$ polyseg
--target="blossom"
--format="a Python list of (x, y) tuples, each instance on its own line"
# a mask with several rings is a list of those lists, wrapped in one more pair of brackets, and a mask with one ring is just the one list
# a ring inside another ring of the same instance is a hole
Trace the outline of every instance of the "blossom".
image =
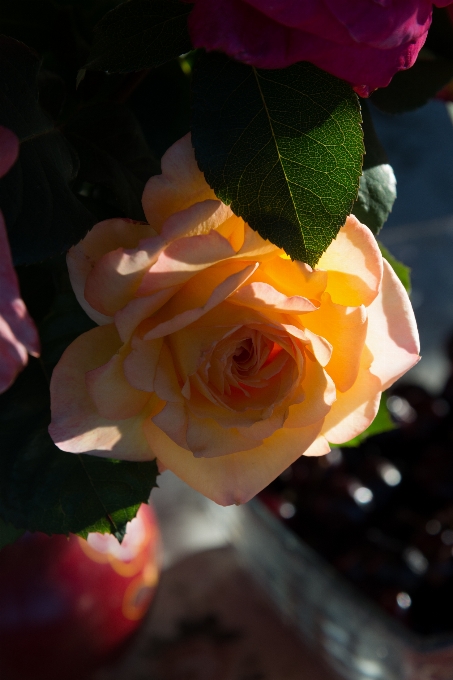
[[(28, 363), (28, 352), (34, 356), (39, 356), (39, 338), (34, 324), (20, 295), (17, 277), (13, 265), (3, 215), (0, 210), (0, 394), (8, 389), (14, 381), (18, 373)], [(6, 174), (17, 159), (19, 151), (19, 140), (13, 132), (6, 128), (0, 126), (0, 178)]]
[[(284, 68), (298, 61), (308, 61), (328, 72), (351, 83), (361, 96), (367, 96), (376, 88), (386, 86), (396, 72), (411, 67), (425, 41), (432, 17), (432, 0), (193, 0), (195, 5), (189, 19), (189, 29), (195, 47), (221, 51), (240, 61), (261, 68)], [(449, 5), (452, 0), (437, 0), (433, 3), (438, 7)]]
[(387, 262), (383, 260), (372, 233), (352, 215), (314, 269), (287, 256), (282, 249), (263, 239), (217, 198), (197, 167), (189, 135), (168, 150), (162, 161), (162, 174), (147, 181), (142, 203), (148, 224), (113, 218), (97, 224), (82, 241), (68, 252), (68, 264), (73, 288), (84, 310), (100, 325), (79, 337), (68, 347), (54, 371), (51, 383), (52, 412), (51, 437), (62, 450), (133, 460), (156, 460), (202, 493), (224, 505), (247, 501), (302, 455), (322, 455), (330, 451), (328, 442), (341, 444), (362, 432), (376, 416), (382, 391), (418, 361), (418, 337), (413, 312), (405, 290)]

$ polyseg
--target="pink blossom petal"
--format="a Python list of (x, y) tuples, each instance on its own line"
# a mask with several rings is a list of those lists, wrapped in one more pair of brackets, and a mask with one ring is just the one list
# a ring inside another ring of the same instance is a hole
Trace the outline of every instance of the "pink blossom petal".
[(367, 334), (367, 313), (365, 307), (347, 307), (333, 303), (329, 294), (324, 293), (321, 304), (317, 311), (304, 317), (304, 325), (315, 333), (329, 341), (332, 347), (332, 355), (325, 368), (334, 381), (337, 388), (343, 392), (348, 390), (356, 380), (360, 365), (360, 359)]
[(10, 169), (14, 164), (19, 156), (20, 142), (17, 136), (10, 129), (0, 126), (0, 177), (3, 177)]
[[(14, 381), (17, 375), (28, 362), (28, 352), (33, 356), (39, 356), (40, 350), (39, 337), (35, 326), (20, 296), (18, 282), (11, 258), (5, 223), (0, 211), (0, 393), (6, 391)], [(8, 148), (4, 165), (14, 156)]]
[(368, 331), (366, 343), (374, 358), (370, 368), (371, 372), (381, 380), (381, 389), (385, 390), (419, 361), (419, 338), (414, 313), (406, 291), (388, 262), (384, 260), (384, 273), (381, 290), (379, 295), (368, 309)]
[(143, 420), (149, 413), (150, 407), (139, 415), (120, 421), (114, 421), (100, 416), (87, 390), (84, 374), (107, 363), (121, 346), (121, 341), (113, 324), (95, 328), (79, 336), (66, 350), (53, 372), (50, 386), (51, 396), (52, 421), (49, 427), (49, 432), (53, 440), (60, 449), (74, 453), (93, 453), (93, 455), (106, 456), (127, 460), (152, 460), (155, 456), (151, 451), (142, 429)]
[(198, 168), (191, 142), (191, 135), (187, 134), (170, 147), (161, 159), (162, 174), (150, 178), (145, 187), (142, 200), (143, 208), (149, 223), (158, 233), (166, 220), (175, 213), (185, 209), (196, 203), (211, 199), (216, 200), (216, 196), (207, 183), (202, 172)]
[(256, 448), (238, 453), (210, 458), (196, 458), (189, 452), (178, 446), (148, 419), (145, 426), (147, 436), (159, 461), (196, 490), (221, 505), (227, 505), (245, 503), (272, 481), (300, 456), (306, 452), (319, 435), (322, 422), (303, 429), (281, 429)]
[(119, 218), (106, 220), (96, 224), (90, 231), (84, 239), (70, 249), (67, 255), (67, 265), (72, 286), (78, 301), (90, 318), (100, 325), (112, 322), (111, 315), (102, 314), (91, 306), (85, 298), (85, 286), (87, 278), (98, 260), (112, 251), (122, 248), (130, 249), (137, 247), (141, 239), (152, 236), (153, 232), (149, 226), (129, 220)]
[(335, 303), (347, 306), (369, 305), (374, 300), (378, 293), (382, 278), (382, 257), (372, 232), (351, 214), (347, 219), (336, 238), (330, 245), (319, 261), (317, 267), (328, 271), (328, 280), (326, 289)]

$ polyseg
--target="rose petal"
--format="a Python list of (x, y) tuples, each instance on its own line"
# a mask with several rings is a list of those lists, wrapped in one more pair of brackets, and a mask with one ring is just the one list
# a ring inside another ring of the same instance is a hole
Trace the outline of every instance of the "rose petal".
[(196, 321), (222, 302), (250, 277), (258, 265), (256, 264), (250, 264), (242, 270), (228, 277), (214, 289), (206, 303), (201, 307), (193, 309), (189, 309), (175, 316), (171, 319), (161, 323), (144, 335), (144, 340), (162, 337), (173, 333)]
[(329, 294), (325, 293), (322, 297), (322, 301), (318, 310), (312, 314), (304, 315), (303, 323), (311, 330), (328, 341), (332, 346), (332, 355), (326, 366), (326, 370), (333, 379), (337, 388), (343, 392), (348, 390), (356, 380), (360, 365), (360, 359), (367, 334), (367, 315), (365, 307), (347, 307), (333, 303)]
[(151, 401), (146, 410), (137, 416), (117, 422), (101, 417), (88, 393), (85, 381), (85, 373), (108, 362), (121, 346), (121, 342), (113, 324), (95, 328), (81, 335), (67, 348), (53, 372), (50, 386), (51, 396), (52, 420), (49, 430), (52, 439), (60, 449), (75, 453), (93, 453), (94, 455), (115, 457), (125, 460), (152, 460), (155, 456), (151, 451), (143, 432), (142, 425), (152, 406)]
[(112, 319), (110, 315), (103, 314), (93, 308), (85, 298), (85, 286), (87, 278), (98, 260), (108, 253), (119, 248), (136, 248), (141, 239), (152, 236), (154, 232), (150, 229), (149, 225), (145, 225), (125, 219), (109, 219), (96, 224), (90, 231), (84, 239), (70, 249), (67, 255), (67, 264), (72, 287), (79, 303), (90, 318), (100, 325), (111, 323)]
[(382, 278), (382, 257), (372, 232), (351, 214), (347, 219), (336, 238), (330, 245), (319, 261), (317, 267), (328, 271), (328, 280), (326, 289), (335, 303), (347, 306), (359, 306), (363, 303), (366, 307), (373, 301), (378, 293)]
[(0, 177), (3, 177), (7, 173), (17, 160), (19, 154), (20, 144), (19, 139), (14, 132), (4, 126), (0, 126)]
[(168, 402), (159, 413), (152, 417), (153, 423), (161, 430), (175, 443), (180, 447), (188, 451), (189, 449), (186, 438), (188, 421), (184, 403)]
[(365, 350), (362, 359), (362, 366), (357, 379), (353, 386), (345, 393), (337, 392), (337, 398), (324, 422), (322, 433), (330, 443), (340, 444), (348, 441), (364, 431), (369, 426), (376, 416), (379, 406), (381, 394), (381, 387), (380, 380), (365, 367), (370, 361)]
[(230, 242), (215, 231), (199, 236), (186, 237), (173, 242), (161, 253), (152, 267), (143, 277), (141, 284), (137, 291), (138, 296), (148, 295), (160, 289), (183, 284), (195, 275), (221, 261), (229, 258), (235, 254)]
[(202, 172), (198, 168), (191, 142), (191, 135), (187, 134), (170, 147), (161, 159), (162, 174), (150, 178), (145, 187), (142, 200), (143, 209), (149, 224), (159, 233), (164, 222), (174, 213), (185, 209), (196, 203), (209, 199), (217, 200), (214, 193), (207, 183)]
[(127, 342), (141, 322), (150, 317), (156, 312), (179, 290), (180, 286), (173, 286), (173, 287), (159, 291), (146, 297), (140, 298), (135, 298), (129, 302), (115, 314), (114, 321), (120, 336), (123, 342)]
[(318, 362), (306, 357), (305, 362), (305, 374), (301, 386), (304, 397), (303, 402), (294, 404), (289, 407), (289, 414), (284, 426), (286, 428), (302, 428), (323, 420), (330, 411), (333, 403), (336, 399), (336, 393), (335, 384)]
[[(14, 381), (17, 375), (28, 362), (28, 353), (34, 356), (39, 356), (40, 350), (39, 337), (35, 326), (20, 295), (18, 282), (11, 257), (4, 219), (0, 210), (0, 393), (6, 391)], [(9, 151), (9, 162), (14, 155)]]
[(139, 414), (150, 399), (150, 394), (133, 388), (125, 377), (123, 368), (124, 352), (116, 353), (105, 365), (87, 372), (85, 377), (88, 393), (93, 401), (100, 416), (112, 420), (123, 420)]
[(229, 298), (231, 303), (247, 306), (253, 309), (265, 309), (269, 308), (276, 312), (302, 314), (313, 311), (317, 309), (307, 298), (296, 295), (289, 297), (281, 293), (273, 287), (266, 283), (259, 282), (255, 282), (243, 287), (238, 290)]
[(165, 244), (162, 238), (158, 236), (142, 240), (137, 248), (130, 250), (119, 248), (108, 253), (99, 259), (87, 275), (84, 292), (85, 299), (92, 307), (101, 313), (111, 317), (122, 308), (135, 296), (143, 278), (144, 273), (155, 263)]
[(309, 427), (300, 429), (281, 429), (261, 445), (248, 451), (212, 458), (196, 458), (189, 452), (179, 447), (148, 419), (145, 425), (145, 431), (154, 452), (161, 463), (199, 492), (221, 505), (227, 505), (245, 503), (272, 481), (311, 446), (319, 434), (322, 423), (317, 423)]
[(195, 204), (186, 209), (173, 214), (164, 222), (161, 232), (161, 236), (168, 242), (185, 237), (208, 234), (212, 230), (216, 230), (225, 222), (234, 215), (230, 208), (220, 201), (210, 199)]
[(137, 389), (149, 392), (154, 392), (154, 384), (157, 367), (163, 342), (163, 338), (145, 341), (135, 335), (131, 341), (131, 351), (124, 361), (123, 367), (125, 376), (130, 384)]
[(420, 360), (419, 353), (420, 349), (418, 333), (414, 313), (408, 295), (400, 281), (389, 264), (384, 259), (384, 273), (381, 290), (378, 296), (368, 309), (368, 330), (366, 344), (373, 355), (374, 359), (370, 369), (372, 373), (380, 378), (383, 391), (389, 387)]
[(294, 261), (278, 255), (278, 256), (266, 261), (261, 268), (265, 276), (269, 278), (272, 285), (283, 294), (289, 296), (293, 295), (295, 290), (300, 295), (311, 300), (320, 301), (322, 294), (326, 288), (328, 275), (326, 271), (314, 270), (308, 265), (298, 261)]

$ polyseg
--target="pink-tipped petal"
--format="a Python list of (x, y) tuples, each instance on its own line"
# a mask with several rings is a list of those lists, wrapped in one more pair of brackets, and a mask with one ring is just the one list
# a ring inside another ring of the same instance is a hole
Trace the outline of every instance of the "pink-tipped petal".
[(127, 460), (151, 460), (155, 457), (152, 453), (143, 432), (142, 423), (148, 412), (120, 421), (113, 421), (100, 416), (87, 390), (84, 374), (107, 363), (121, 346), (121, 342), (113, 324), (95, 328), (80, 336), (67, 348), (53, 372), (50, 388), (51, 398), (52, 421), (49, 427), (49, 432), (56, 445), (62, 450), (74, 453), (89, 453)]
[(126, 219), (114, 218), (95, 224), (85, 238), (70, 249), (67, 255), (67, 265), (72, 286), (79, 303), (90, 318), (100, 325), (112, 322), (111, 315), (101, 313), (92, 307), (85, 298), (85, 287), (87, 278), (98, 260), (112, 251), (122, 248), (130, 249), (138, 246), (140, 240), (152, 236), (153, 233), (149, 226)]
[(281, 429), (261, 445), (251, 450), (212, 458), (196, 458), (189, 452), (179, 447), (150, 421), (146, 420), (145, 428), (150, 445), (157, 457), (166, 468), (171, 470), (179, 477), (198, 491), (221, 505), (227, 505), (245, 503), (272, 481), (311, 446), (319, 434), (322, 422), (303, 429)]
[(143, 208), (147, 219), (150, 225), (159, 233), (163, 224), (172, 214), (185, 209), (198, 202), (216, 198), (215, 194), (206, 182), (203, 173), (199, 170), (195, 157), (191, 141), (191, 136), (188, 134), (171, 146), (164, 155), (161, 162), (162, 174), (152, 177), (145, 186), (142, 201)]
[(335, 303), (343, 305), (356, 307), (362, 305), (368, 306), (374, 300), (378, 293), (382, 278), (382, 257), (375, 239), (371, 231), (351, 214), (347, 219), (336, 238), (330, 245), (319, 261), (317, 267), (328, 271), (328, 280), (326, 289)]
[(420, 349), (418, 332), (414, 313), (408, 295), (402, 284), (389, 264), (384, 259), (384, 273), (381, 290), (379, 295), (368, 309), (368, 331), (366, 343), (374, 358), (370, 368), (371, 372), (381, 380), (382, 390), (386, 389), (411, 368), (420, 360), (419, 353)]

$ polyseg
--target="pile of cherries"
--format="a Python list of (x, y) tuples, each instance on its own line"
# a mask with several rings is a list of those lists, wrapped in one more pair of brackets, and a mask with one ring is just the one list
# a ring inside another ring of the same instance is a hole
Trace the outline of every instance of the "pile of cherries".
[(453, 630), (452, 604), (453, 600), (453, 372), (440, 396), (431, 396), (420, 386), (399, 384), (387, 398), (388, 407), (398, 425), (397, 429), (369, 438), (356, 448), (335, 448), (327, 456), (319, 458), (300, 458), (260, 495), (261, 500), (290, 528), (378, 604), (413, 630), (423, 634), (437, 634)]

